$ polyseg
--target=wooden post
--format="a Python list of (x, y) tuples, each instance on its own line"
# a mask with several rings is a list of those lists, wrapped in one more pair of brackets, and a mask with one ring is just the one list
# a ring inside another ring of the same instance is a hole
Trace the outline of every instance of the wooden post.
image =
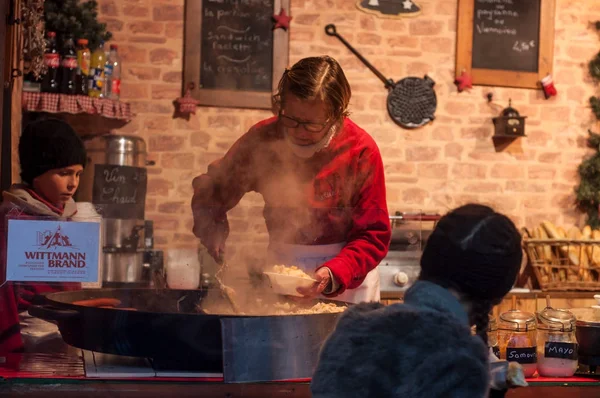
[[(0, 31), (5, 40), (0, 43), (1, 65), (2, 86), (3, 90), (1, 124), (2, 128), (1, 151), (0, 163), (1, 167), (0, 183), (2, 190), (7, 189), (11, 183), (18, 180), (19, 173), (18, 158), (18, 143), (21, 127), (21, 96), (23, 80), (22, 43), (22, 25), (10, 22), (21, 18), (21, 0), (0, 0)], [(20, 71), (20, 77), (16, 74)]]
[(7, 165), (10, 171), (10, 145), (6, 148), (5, 141), (5, 133), (9, 138), (9, 131), (4, 131), (9, 124), (4, 122), (4, 106), (5, 98), (10, 95), (9, 87), (5, 84), (10, 81), (10, 76), (8, 72), (10, 65), (10, 57), (8, 56), (7, 45), (8, 39), (6, 22), (9, 9), (9, 0), (0, 0), (0, 36), (5, 39), (0, 41), (0, 72), (2, 92), (0, 95), (0, 127), (2, 134), (0, 134), (0, 164), (2, 171), (0, 175), (0, 190), (4, 190), (10, 185), (10, 181), (6, 181), (8, 175), (8, 180), (10, 175), (5, 167)]

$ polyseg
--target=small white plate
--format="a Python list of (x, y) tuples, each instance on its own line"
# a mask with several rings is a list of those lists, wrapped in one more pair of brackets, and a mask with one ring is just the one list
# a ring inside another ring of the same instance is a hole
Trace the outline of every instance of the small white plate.
[(271, 287), (276, 294), (286, 295), (302, 297), (303, 296), (299, 293), (295, 290), (299, 287), (308, 288), (312, 286), (317, 280), (310, 278), (305, 278), (271, 272), (263, 272), (269, 279)]

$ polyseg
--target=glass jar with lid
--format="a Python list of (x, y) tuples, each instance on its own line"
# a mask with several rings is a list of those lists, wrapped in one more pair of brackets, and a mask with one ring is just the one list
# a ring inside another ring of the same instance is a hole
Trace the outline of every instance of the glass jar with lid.
[[(487, 331), (488, 343), (488, 348), (492, 349), (494, 354), (499, 358), (500, 354), (499, 355), (498, 338), (498, 328), (497, 324), (496, 317), (489, 313), (489, 318)], [(474, 324), (471, 328), (472, 335), (476, 335), (476, 327)]]
[(569, 377), (573, 375), (577, 369), (578, 365), (578, 346), (575, 331), (576, 318), (569, 310), (556, 309), (548, 307), (537, 314), (538, 322), (538, 348), (537, 352), (538, 360), (538, 372), (541, 376), (554, 377)]
[(498, 341), (498, 327), (496, 317), (491, 314), (489, 315), (488, 332), (487, 330), (488, 341), (488, 347), (490, 347), (495, 355), (499, 358), (500, 357), (500, 353)]
[(509, 361), (517, 362), (521, 364), (523, 368), (525, 377), (530, 377), (535, 374), (537, 367), (537, 336), (536, 319), (534, 314), (518, 310), (511, 310), (500, 315), (498, 330), (498, 341), (500, 352), (500, 358)]

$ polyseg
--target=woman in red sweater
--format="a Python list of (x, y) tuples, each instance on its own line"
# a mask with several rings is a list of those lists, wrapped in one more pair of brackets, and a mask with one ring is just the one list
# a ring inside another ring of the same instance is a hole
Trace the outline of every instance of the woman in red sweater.
[(391, 233), (387, 208), (383, 165), (379, 150), (372, 137), (347, 117), (351, 91), (349, 84), (339, 64), (328, 56), (304, 58), (284, 73), (274, 100), (277, 116), (258, 123), (239, 139), (223, 157), (210, 165), (207, 172), (193, 180), (194, 194), (192, 201), (195, 234), (215, 259), (221, 259), (228, 232), (227, 211), (235, 207), (246, 192), (259, 192), (265, 200), (264, 215), (270, 239), (269, 250), (273, 260), (280, 264), (296, 265), (313, 275), (317, 282), (312, 288), (301, 291), (307, 297), (323, 295), (350, 302), (379, 301), (379, 276), (375, 267), (387, 253)]
[(8, 191), (3, 192), (3, 200), (0, 206), (0, 354), (23, 351), (24, 348), (33, 349), (33, 347), (24, 347), (23, 336), (33, 345), (53, 337), (55, 327), (49, 323), (29, 317), (26, 311), (35, 295), (56, 291), (77, 289), (81, 286), (77, 283), (4, 283), (6, 265), (7, 217), (22, 219), (32, 219), (39, 217), (61, 220), (70, 219), (78, 210), (72, 197), (79, 184), (79, 178), (86, 163), (87, 157), (83, 143), (68, 124), (59, 120), (49, 119), (30, 123), (25, 127), (19, 142), (19, 154), (22, 183), (12, 185)]

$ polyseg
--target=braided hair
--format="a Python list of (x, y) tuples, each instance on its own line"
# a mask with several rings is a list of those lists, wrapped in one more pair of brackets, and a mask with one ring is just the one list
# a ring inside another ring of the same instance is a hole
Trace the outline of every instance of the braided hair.
[(472, 303), (470, 318), (471, 318), (471, 323), (475, 325), (476, 331), (476, 335), (480, 337), (487, 346), (488, 342), (488, 335), (489, 313), (493, 306), (492, 302), (489, 300), (485, 300), (477, 300)]
[(475, 204), (468, 204), (450, 212), (441, 218), (428, 240), (421, 259), (421, 271), (419, 279), (429, 281), (454, 290), (471, 302), (470, 318), (472, 323), (476, 325), (476, 332), (487, 344), (487, 331), (490, 311), (493, 305), (501, 300), (511, 290), (520, 269), (522, 257), (521, 236), (513, 222), (506, 216), (496, 212), (491, 207)]

